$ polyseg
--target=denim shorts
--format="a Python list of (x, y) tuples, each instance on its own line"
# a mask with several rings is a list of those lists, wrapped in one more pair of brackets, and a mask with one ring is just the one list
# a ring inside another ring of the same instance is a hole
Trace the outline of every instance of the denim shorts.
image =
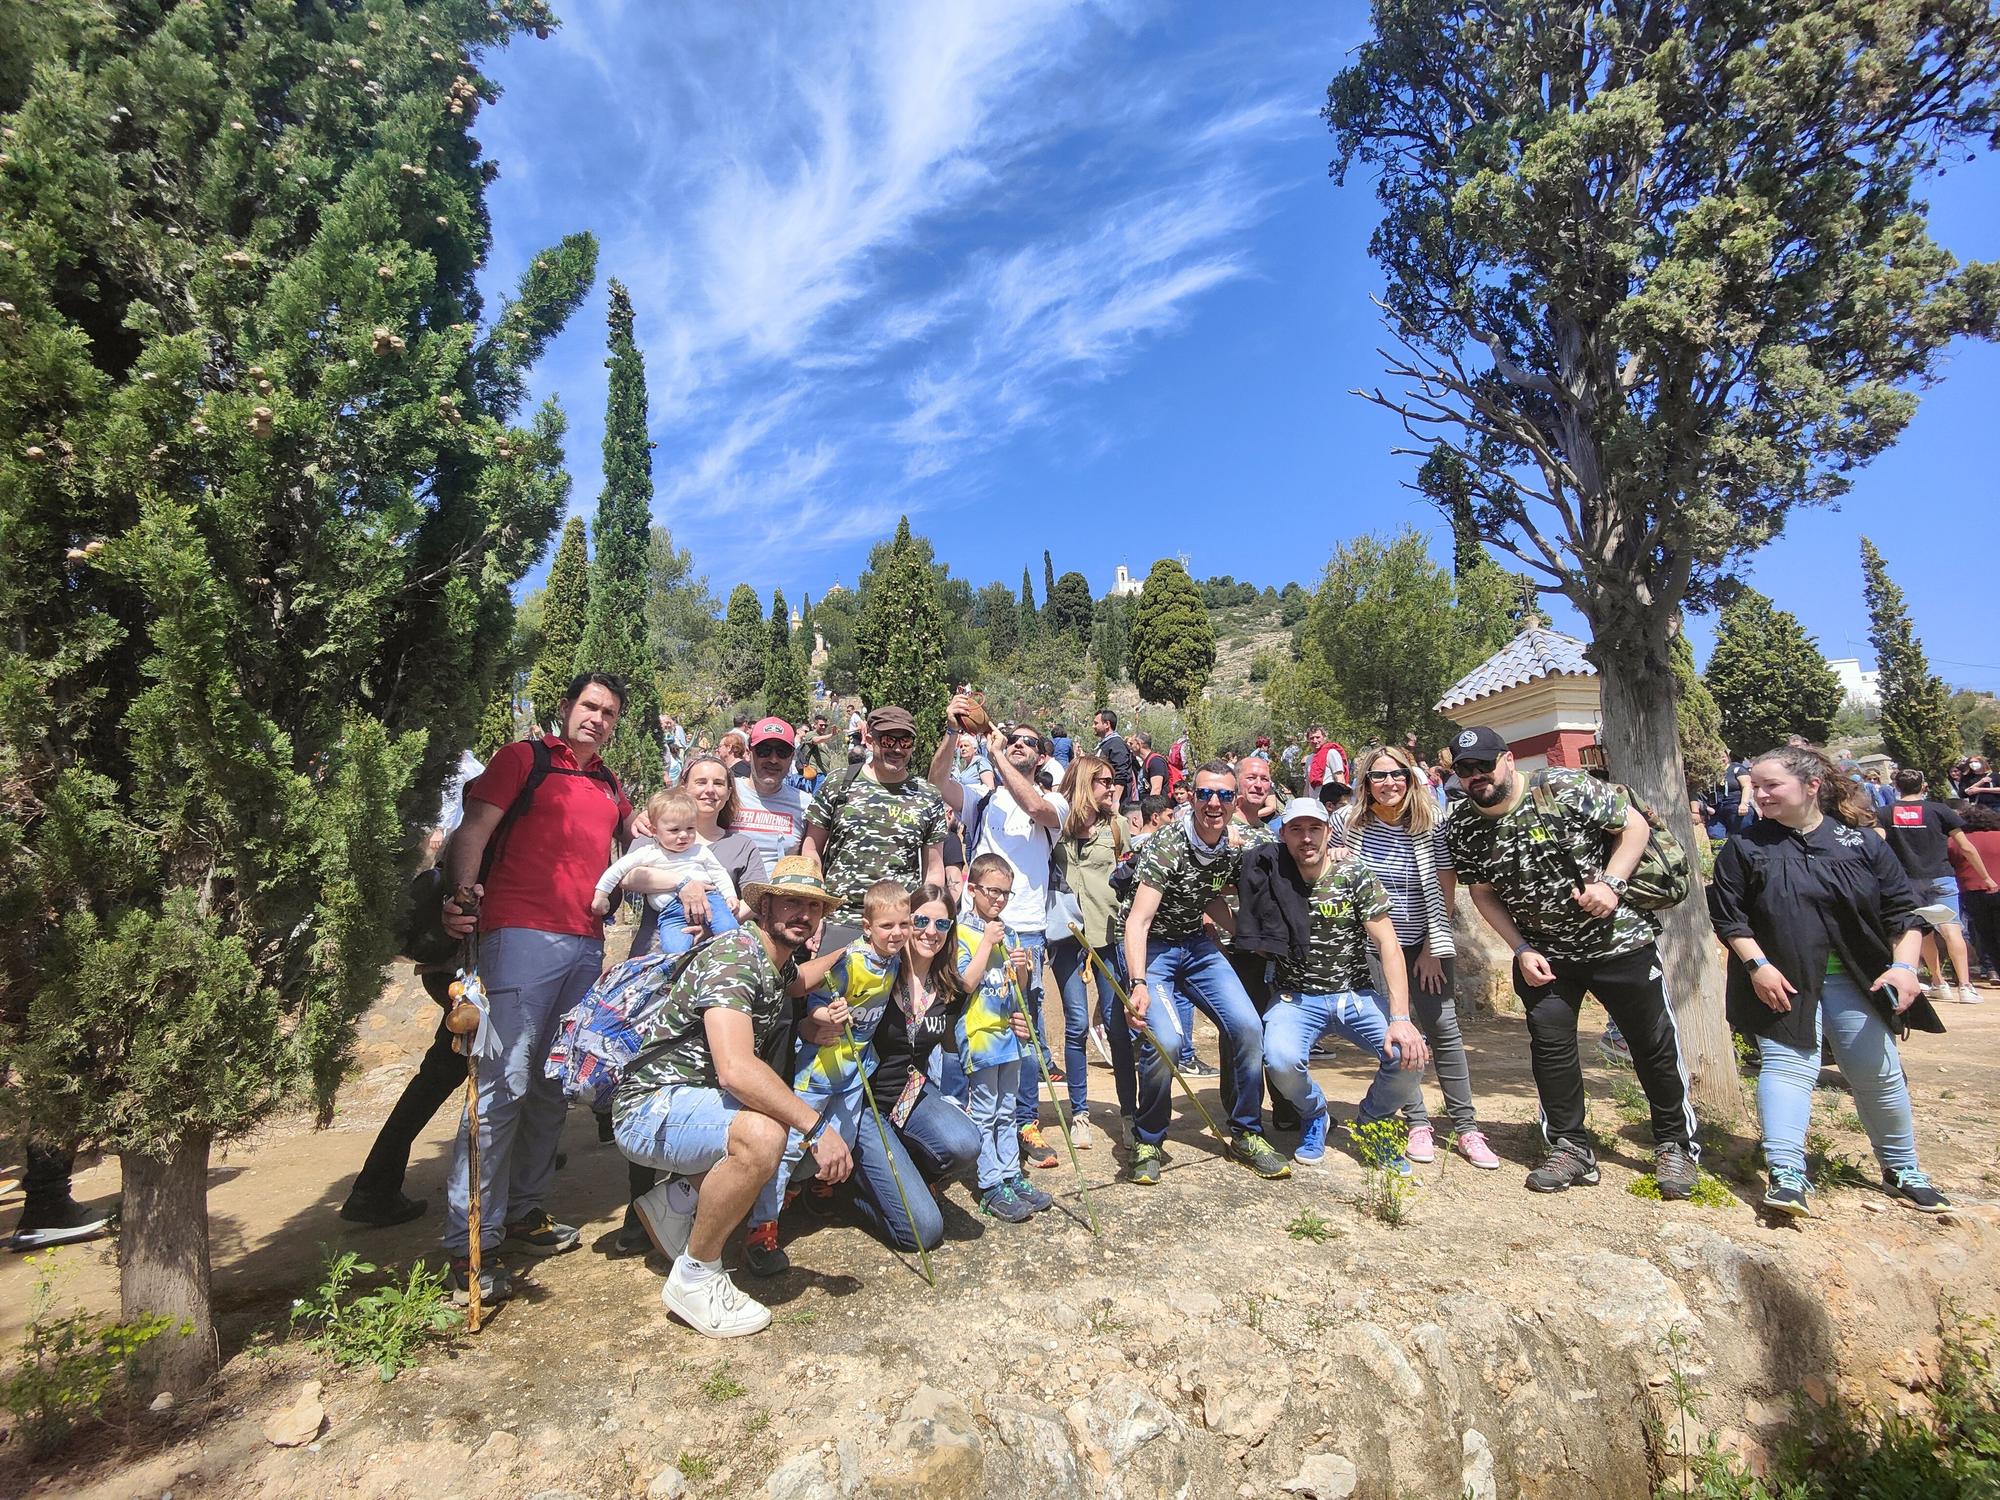
[(1951, 912), (1954, 923), (1962, 921), (1959, 888), (1955, 878), (1944, 877), (1917, 884), (1918, 906), (1933, 905), (1947, 907)]
[(634, 1163), (683, 1176), (692, 1176), (707, 1171), (725, 1156), (730, 1125), (743, 1106), (725, 1090), (692, 1085), (678, 1085), (660, 1089), (624, 1113), (615, 1128), (614, 1138), (621, 1152)]

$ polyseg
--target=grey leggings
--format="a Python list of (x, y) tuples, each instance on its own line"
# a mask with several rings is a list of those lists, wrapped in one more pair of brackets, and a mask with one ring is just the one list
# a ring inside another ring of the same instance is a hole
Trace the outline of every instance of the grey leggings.
[[(1469, 1070), (1455, 1009), (1455, 959), (1447, 957), (1440, 960), (1445, 985), (1440, 993), (1429, 993), (1419, 986), (1414, 970), (1415, 961), (1426, 945), (1420, 942), (1403, 946), (1412, 1017), (1432, 1049), (1432, 1064), (1445, 1098), (1453, 1129), (1462, 1135), (1479, 1129), (1470, 1085)], [(1405, 1107), (1404, 1116), (1412, 1129), (1432, 1124), (1420, 1087), (1413, 1102)]]

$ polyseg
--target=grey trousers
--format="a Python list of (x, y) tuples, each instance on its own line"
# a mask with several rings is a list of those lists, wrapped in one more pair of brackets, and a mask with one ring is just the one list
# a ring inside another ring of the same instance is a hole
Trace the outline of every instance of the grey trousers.
[[(1455, 1008), (1455, 959), (1439, 959), (1445, 981), (1441, 993), (1428, 993), (1417, 984), (1413, 964), (1425, 945), (1420, 942), (1403, 946), (1413, 1021), (1432, 1049), (1432, 1066), (1445, 1098), (1453, 1129), (1461, 1134), (1479, 1129), (1470, 1083), (1469, 1070)], [(1411, 1129), (1433, 1124), (1419, 1088), (1415, 1100), (1402, 1111)], [(1371, 951), (1371, 963), (1378, 992), (1386, 997), (1378, 964)]]
[[(544, 1067), (558, 1022), (596, 980), (602, 968), (602, 939), (508, 927), (481, 936), (477, 963), (489, 997), (492, 1020), (502, 1042), (501, 1055), (481, 1061), (479, 1069), (481, 1248), (497, 1247), (508, 1223), (521, 1221), (540, 1208), (550, 1189), (566, 1104), (559, 1082), (545, 1077)], [(466, 1124), (462, 1111), (450, 1169), (443, 1245), (453, 1257), (468, 1254), (469, 1173)]]

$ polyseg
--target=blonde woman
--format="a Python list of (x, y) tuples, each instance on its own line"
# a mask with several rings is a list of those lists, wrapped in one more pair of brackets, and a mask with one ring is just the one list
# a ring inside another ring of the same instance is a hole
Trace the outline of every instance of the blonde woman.
[[(1455, 948), (1451, 923), (1456, 874), (1445, 839), (1443, 815), (1412, 755), (1400, 746), (1371, 748), (1358, 759), (1354, 801), (1334, 815), (1334, 838), (1362, 859), (1390, 895), (1392, 923), (1409, 973), (1412, 1017), (1431, 1046), (1436, 1072), (1455, 1131), (1457, 1149), (1476, 1167), (1495, 1170), (1500, 1163), (1479, 1127), (1454, 1000)], [(1420, 1091), (1405, 1112), (1410, 1128), (1408, 1158), (1421, 1163), (1435, 1160), (1435, 1133)]]
[[(1126, 820), (1119, 814), (1120, 783), (1109, 761), (1091, 754), (1074, 757), (1060, 788), (1069, 808), (1052, 852), (1052, 865), (1075, 895), (1087, 941), (1102, 961), (1116, 970), (1118, 963), (1109, 925), (1117, 900), (1110, 883), (1111, 872), (1128, 851)], [(1085, 1043), (1090, 1023), (1085, 976), (1091, 960), (1075, 937), (1060, 934), (1049, 943), (1048, 954), (1064, 1006), (1066, 1074), (1075, 1143), (1081, 1148), (1091, 1143)], [(1121, 1119), (1129, 1121), (1137, 1111), (1137, 1079), (1131, 1027), (1100, 976), (1095, 979), (1107, 1047), (1110, 1052)]]

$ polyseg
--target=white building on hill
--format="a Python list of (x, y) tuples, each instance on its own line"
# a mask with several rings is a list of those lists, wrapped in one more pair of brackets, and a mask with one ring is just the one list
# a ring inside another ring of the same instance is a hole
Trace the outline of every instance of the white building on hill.
[(1115, 571), (1114, 581), (1109, 591), (1108, 597), (1138, 596), (1143, 590), (1143, 580), (1132, 578), (1125, 564), (1119, 564)]
[(1874, 670), (1864, 671), (1856, 658), (1838, 659), (1826, 659), (1826, 665), (1840, 681), (1845, 698), (1855, 700), (1867, 708), (1880, 708), (1879, 672)]

